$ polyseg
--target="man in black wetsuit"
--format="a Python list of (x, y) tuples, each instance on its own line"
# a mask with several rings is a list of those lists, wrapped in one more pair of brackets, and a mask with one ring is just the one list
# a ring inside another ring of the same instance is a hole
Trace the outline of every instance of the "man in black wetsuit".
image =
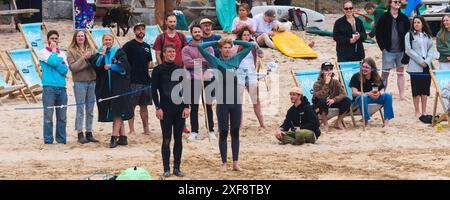
[(181, 80), (171, 80), (173, 73), (181, 72), (176, 70), (183, 70), (182, 68), (174, 63), (176, 54), (175, 47), (173, 44), (166, 44), (163, 49), (164, 62), (161, 64), (155, 67), (152, 73), (152, 96), (156, 110), (156, 116), (160, 121), (163, 137), (163, 141), (161, 149), (164, 169), (163, 177), (167, 177), (170, 176), (170, 168), (169, 164), (170, 158), (170, 142), (172, 135), (172, 130), (173, 128), (174, 142), (173, 152), (174, 156), (174, 166), (173, 175), (182, 177), (186, 175), (180, 169), (182, 150), (182, 131), (184, 127), (185, 120), (189, 115), (189, 105), (184, 103), (180, 95), (176, 98), (171, 98), (172, 93), (176, 94), (177, 91), (181, 92)]

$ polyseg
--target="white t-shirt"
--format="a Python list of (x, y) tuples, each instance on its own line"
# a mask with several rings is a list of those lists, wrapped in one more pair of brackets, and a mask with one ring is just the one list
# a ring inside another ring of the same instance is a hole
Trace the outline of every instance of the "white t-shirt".
[(274, 23), (280, 25), (280, 22), (277, 20), (271, 21), (273, 22), (268, 23), (264, 21), (264, 14), (262, 13), (255, 16), (254, 15), (253, 21), (254, 25), (253, 26), (255, 29), (256, 33), (262, 34), (260, 33), (266, 33), (270, 31), (272, 31), (272, 26)]
[(237, 29), (241, 29), (244, 25), (250, 25), (253, 30), (255, 30), (254, 23), (253, 24), (253, 19), (249, 18), (246, 19), (248, 20), (243, 21), (242, 19), (241, 21), (239, 17), (236, 17), (233, 21), (232, 25), (232, 29), (233, 31)]

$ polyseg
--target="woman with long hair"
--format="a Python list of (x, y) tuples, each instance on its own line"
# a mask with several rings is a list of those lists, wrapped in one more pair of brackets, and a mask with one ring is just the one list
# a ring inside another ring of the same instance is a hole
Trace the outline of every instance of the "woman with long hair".
[(440, 69), (450, 69), (450, 14), (447, 14), (443, 16), (440, 30), (437, 34), (436, 40), (437, 50), (440, 54), (439, 61), (440, 65)]
[[(420, 117), (422, 115), (426, 115), (427, 98), (430, 94), (431, 77), (429, 74), (429, 70), (432, 66), (432, 60), (436, 57), (436, 53), (433, 46), (432, 35), (431, 31), (425, 19), (421, 16), (416, 16), (413, 18), (413, 22), (411, 26), (411, 30), (406, 34), (405, 39), (405, 52), (410, 58), (407, 70), (410, 75), (411, 79), (411, 84), (414, 108), (416, 117)], [(419, 101), (421, 101), (422, 112), (420, 112), (419, 107)]]
[[(89, 60), (94, 51), (87, 39), (84, 31), (79, 30), (74, 33), (72, 41), (67, 52), (67, 58), (70, 69), (72, 73), (72, 78), (74, 82), (74, 91), (77, 107), (76, 111), (75, 128), (78, 133), (78, 142), (82, 144), (90, 142), (99, 142), (93, 136), (92, 130), (93, 118), (93, 110), (95, 102), (95, 84), (96, 76), (95, 71)], [(85, 136), (83, 133), (83, 122), (85, 122)]]

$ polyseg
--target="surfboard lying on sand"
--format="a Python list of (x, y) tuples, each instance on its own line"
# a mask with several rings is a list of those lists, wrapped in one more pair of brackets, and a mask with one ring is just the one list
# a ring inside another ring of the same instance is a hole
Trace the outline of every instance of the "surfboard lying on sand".
[(281, 52), (286, 55), (290, 57), (299, 58), (317, 58), (318, 54), (312, 50), (304, 40), (293, 33), (288, 31), (284, 31), (286, 32), (278, 32), (274, 34), (276, 35), (272, 38), (274, 43)]
[(289, 9), (294, 8), (299, 8), (306, 13), (308, 20), (306, 27), (319, 27), (325, 24), (325, 16), (322, 14), (312, 10), (305, 8), (301, 7), (287, 6), (275, 6), (271, 5), (273, 6), (254, 6), (251, 10), (252, 15), (254, 16), (261, 13), (264, 13), (266, 10), (273, 9), (276, 11), (277, 19), (288, 18)]
[[(324, 30), (316, 28), (312, 28), (314, 29), (310, 29), (306, 30), (307, 33), (314, 34), (322, 36), (327, 36), (331, 37), (333, 36), (333, 32), (332, 31)], [(375, 44), (376, 42), (375, 40), (371, 39), (367, 39), (363, 42), (366, 43), (371, 44)]]

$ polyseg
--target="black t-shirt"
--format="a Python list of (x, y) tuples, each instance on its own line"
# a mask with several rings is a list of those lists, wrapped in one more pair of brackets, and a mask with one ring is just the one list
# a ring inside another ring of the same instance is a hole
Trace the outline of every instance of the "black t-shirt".
[(148, 68), (148, 64), (152, 59), (151, 53), (151, 49), (150, 45), (145, 42), (141, 43), (134, 39), (124, 44), (123, 49), (127, 55), (128, 61), (130, 64), (130, 75), (131, 83), (148, 85), (151, 84), (151, 79), (149, 75)]
[[(374, 86), (378, 88), (378, 91), (381, 91), (383, 88), (384, 90), (384, 85), (382, 81), (381, 80), (379, 85), (375, 85), (374, 80), (372, 76), (371, 79), (367, 80), (363, 83), (363, 92), (371, 92)], [(353, 88), (351, 87), (357, 88), (357, 89), (360, 93), (360, 73), (357, 73), (353, 75), (349, 84), (350, 87)]]

